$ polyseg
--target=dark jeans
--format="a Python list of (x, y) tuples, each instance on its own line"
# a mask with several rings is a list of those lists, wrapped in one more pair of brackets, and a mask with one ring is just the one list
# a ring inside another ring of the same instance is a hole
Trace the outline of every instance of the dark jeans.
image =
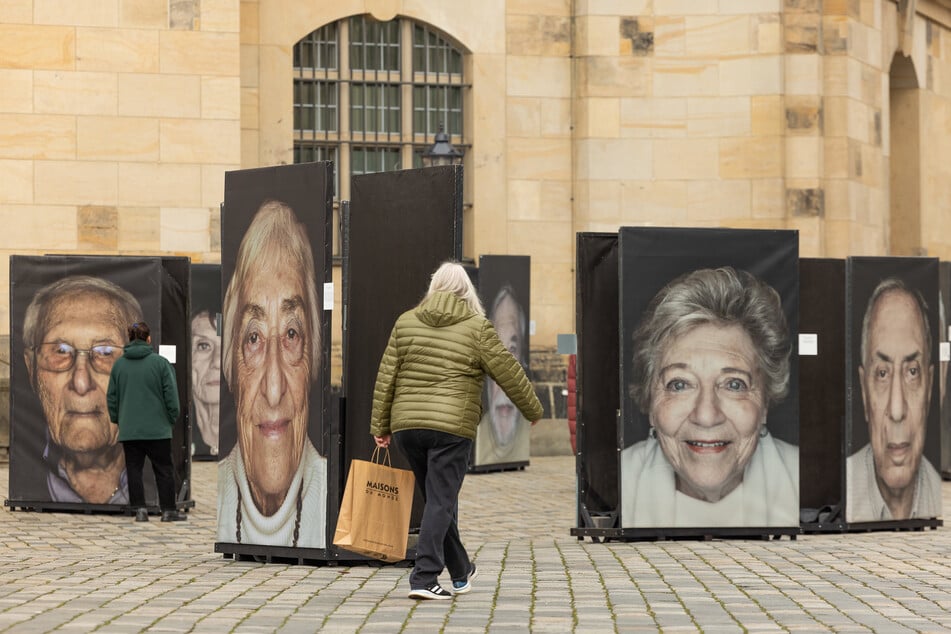
[(472, 446), (471, 440), (443, 432), (424, 429), (411, 429), (396, 432), (393, 436), (395, 444), (407, 458), (423, 496), (424, 510), (419, 533), (415, 565), (410, 577), (410, 588), (415, 589), (424, 588), (436, 583), (438, 575), (446, 568), (453, 580), (465, 580), (469, 574), (470, 560), (460, 538), (457, 523), (458, 496), (466, 473)]
[(176, 509), (175, 498), (175, 484), (171, 454), (171, 441), (167, 439), (145, 440), (126, 441), (122, 443), (125, 457), (129, 494), (130, 505), (133, 509), (146, 506), (143, 477), (144, 458), (148, 457), (151, 462), (156, 481), (161, 509), (165, 511)]

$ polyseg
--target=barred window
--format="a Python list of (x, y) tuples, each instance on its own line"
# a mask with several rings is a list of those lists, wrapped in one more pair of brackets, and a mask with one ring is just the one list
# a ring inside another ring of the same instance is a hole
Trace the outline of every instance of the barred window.
[(413, 101), (414, 117), (413, 126), (415, 132), (427, 135), (436, 135), (441, 125), (449, 135), (460, 135), (462, 128), (462, 88), (458, 86), (430, 85), (426, 86), (413, 86)]
[(294, 84), (294, 128), (304, 136), (316, 137), (318, 132), (336, 132), (338, 123), (337, 108), (337, 84), (324, 81), (301, 81)]
[(351, 154), (352, 160), (351, 173), (355, 175), (397, 170), (401, 169), (400, 152), (399, 148), (389, 147), (365, 147), (357, 146), (352, 148)]
[(452, 74), (462, 75), (462, 53), (448, 41), (433, 31), (419, 24), (414, 25), (413, 60), (414, 72)]
[(386, 22), (378, 22), (366, 16), (358, 16), (350, 19), (350, 70), (395, 71), (400, 70), (400, 57), (399, 24), (397, 20)]
[(401, 125), (400, 88), (398, 84), (364, 84), (356, 83), (351, 85), (351, 131), (369, 133), (399, 133)]
[(335, 164), (335, 200), (349, 199), (350, 175), (394, 170), (421, 166), (421, 155), (432, 143), (441, 126), (456, 147), (464, 150), (464, 115), (465, 93), (463, 48), (433, 27), (404, 18), (379, 23), (367, 14), (346, 18), (321, 27), (304, 37), (294, 46), (293, 131), (295, 163), (330, 160)]
[(294, 49), (294, 67), (301, 69), (323, 69), (334, 70), (338, 67), (337, 44), (337, 31), (336, 24), (331, 24), (314, 31), (300, 40)]

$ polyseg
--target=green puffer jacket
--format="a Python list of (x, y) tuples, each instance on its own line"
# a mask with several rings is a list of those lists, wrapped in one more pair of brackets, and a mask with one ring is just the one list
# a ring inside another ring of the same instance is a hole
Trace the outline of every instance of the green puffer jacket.
[(515, 357), (505, 349), (490, 321), (472, 311), (467, 304), (453, 293), (437, 291), (416, 308), (402, 314), (396, 322), (381, 361), (375, 388), (370, 430), (373, 436), (384, 436), (397, 431), (415, 428), (432, 429), (471, 439), (475, 438), (481, 416), (483, 378), (487, 373), (503, 389), (527, 420), (536, 421), (543, 415), (542, 407), (525, 372)]

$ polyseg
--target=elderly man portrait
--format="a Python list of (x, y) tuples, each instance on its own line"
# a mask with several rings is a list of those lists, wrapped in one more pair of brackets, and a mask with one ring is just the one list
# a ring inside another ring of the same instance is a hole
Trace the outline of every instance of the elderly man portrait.
[[(478, 428), (475, 465), (498, 464), (528, 460), (530, 452), (530, 425), (501, 388), (490, 377), (485, 378), (484, 412)], [(508, 351), (519, 361), (527, 372), (526, 316), (522, 306), (516, 297), (512, 287), (506, 284), (500, 289), (489, 308), (488, 318), (494, 325), (496, 332)]]
[(321, 354), (320, 317), (314, 261), (306, 230), (288, 204), (268, 200), (257, 211), (238, 248), (234, 273), (227, 287), (223, 305), (222, 362), (225, 379), (235, 400), (237, 443), (228, 455), (219, 461), (218, 504), (218, 540), (224, 542), (299, 547), (324, 548), (326, 537), (327, 460), (318, 454), (308, 436), (311, 386), (318, 380)]
[(109, 420), (106, 395), (112, 365), (122, 354), (127, 325), (143, 319), (140, 304), (129, 292), (104, 279), (87, 276), (71, 276), (45, 286), (35, 294), (25, 313), (23, 333), (24, 359), (31, 385), (40, 402), (47, 425), (47, 440), (42, 456), (48, 469), (44, 475), (50, 501), (98, 504), (128, 504), (128, 493), (123, 449), (117, 442), (117, 428)]
[(935, 373), (927, 305), (921, 295), (896, 277), (881, 282), (874, 290), (868, 302), (862, 323), (861, 342), (861, 362), (858, 371), (865, 420), (868, 426), (869, 443), (847, 459), (847, 519), (851, 522), (898, 520), (939, 517), (941, 510), (941, 477), (924, 455), (928, 418)]

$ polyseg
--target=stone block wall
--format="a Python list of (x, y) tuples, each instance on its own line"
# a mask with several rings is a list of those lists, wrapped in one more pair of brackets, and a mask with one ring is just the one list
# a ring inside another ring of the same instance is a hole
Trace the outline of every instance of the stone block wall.
[[(219, 261), (220, 202), (225, 170), (288, 163), (292, 160), (292, 49), (297, 40), (324, 24), (367, 12), (381, 21), (404, 16), (438, 28), (466, 50), (465, 255), (523, 254), (532, 256), (532, 293), (539, 358), (552, 353), (557, 333), (574, 331), (574, 248), (576, 231), (615, 231), (623, 225), (719, 226), (799, 229), (803, 256), (885, 255), (901, 248), (951, 259), (951, 143), (942, 142), (951, 136), (951, 0), (529, 0), (429, 2), (406, 0), (115, 0), (10, 0), (0, 3), (0, 271), (0, 286), (7, 284), (10, 253), (186, 254), (196, 261)], [(892, 210), (894, 158), (905, 135), (891, 133), (892, 88), (913, 79), (920, 134), (918, 179), (900, 181), (919, 196), (911, 212)], [(560, 391), (547, 363), (534, 368), (539, 383), (549, 385), (545, 402), (557, 414)], [(340, 302), (337, 292), (333, 378), (340, 373)], [(10, 333), (7, 299), (0, 299), (0, 336)], [(894, 59), (909, 60), (910, 78), (895, 72)]]
[[(16, 0), (0, 4), (0, 222), (5, 229), (0, 236), (0, 284), (8, 282), (8, 255), (52, 252), (187, 255), (195, 261), (216, 261), (220, 258), (219, 213), (225, 170), (240, 167), (240, 83), (238, 2), (187, 0), (124, 0), (116, 3), (93, 0)], [(0, 301), (0, 334), (9, 332), (8, 302)]]

